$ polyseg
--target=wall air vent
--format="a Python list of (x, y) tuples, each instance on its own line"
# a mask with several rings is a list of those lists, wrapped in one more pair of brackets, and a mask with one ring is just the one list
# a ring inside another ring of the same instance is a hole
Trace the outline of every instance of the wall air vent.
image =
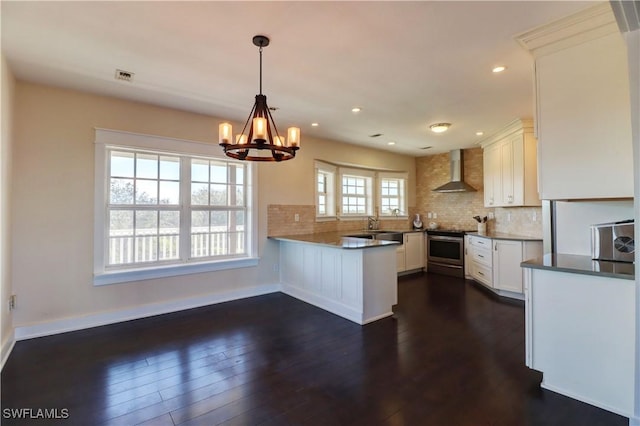
[(433, 147), (431, 146), (425, 146), (427, 147), (422, 147), (418, 149), (425, 150), (430, 149)]
[(374, 138), (376, 138), (382, 136), (382, 134), (381, 133), (377, 133), (375, 134), (369, 135), (369, 137)]
[(115, 79), (117, 80), (121, 80), (129, 82), (133, 82), (134, 73), (118, 69), (116, 69), (115, 75)]

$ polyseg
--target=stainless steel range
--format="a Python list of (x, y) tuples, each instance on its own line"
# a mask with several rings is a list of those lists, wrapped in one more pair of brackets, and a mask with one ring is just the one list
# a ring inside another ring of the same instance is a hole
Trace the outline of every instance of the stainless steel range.
[(465, 230), (453, 229), (440, 229), (436, 230), (427, 230), (427, 268), (428, 272), (442, 274), (464, 278), (464, 240)]

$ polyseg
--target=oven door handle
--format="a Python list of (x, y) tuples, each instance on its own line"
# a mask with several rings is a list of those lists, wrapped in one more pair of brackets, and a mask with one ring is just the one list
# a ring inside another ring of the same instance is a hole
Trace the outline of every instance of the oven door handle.
[(430, 235), (428, 238), (431, 240), (447, 241), (458, 242), (462, 242), (463, 240), (463, 238), (450, 237), (442, 236), (434, 236)]

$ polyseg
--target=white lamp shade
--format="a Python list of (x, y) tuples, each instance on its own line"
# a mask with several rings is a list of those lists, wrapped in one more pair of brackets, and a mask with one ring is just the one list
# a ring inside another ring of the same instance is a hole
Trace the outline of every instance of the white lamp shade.
[(230, 123), (224, 122), (219, 125), (219, 144), (228, 144), (231, 142), (232, 136), (232, 126)]
[(259, 139), (260, 140), (266, 140), (267, 128), (267, 121), (265, 117), (255, 117), (253, 120), (253, 139), (255, 140)]
[(296, 127), (292, 127), (288, 128), (288, 145), (292, 147), (299, 147), (300, 145), (300, 129)]

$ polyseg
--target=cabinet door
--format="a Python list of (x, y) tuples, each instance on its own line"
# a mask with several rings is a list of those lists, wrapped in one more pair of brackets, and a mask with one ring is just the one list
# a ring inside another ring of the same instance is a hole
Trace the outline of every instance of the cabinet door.
[(633, 161), (627, 56), (624, 38), (618, 32), (554, 52), (536, 59), (536, 70), (539, 154), (540, 199), (579, 199), (633, 197)]
[(509, 140), (500, 145), (500, 165), (501, 171), (500, 175), (501, 191), (501, 205), (508, 206), (514, 205), (514, 154), (512, 141)]
[(405, 249), (405, 266), (406, 270), (421, 269), (424, 265), (424, 233), (420, 232), (416, 232), (412, 233), (404, 233)]
[(486, 207), (494, 207), (500, 204), (500, 191), (501, 169), (500, 165), (501, 155), (500, 147), (497, 143), (486, 148), (483, 153), (484, 195), (484, 203)]
[(493, 284), (496, 289), (505, 290), (517, 293), (523, 293), (523, 278), (522, 269), (520, 266), (523, 256), (522, 241), (498, 240), (493, 240), (494, 247), (493, 258)]
[(398, 273), (403, 272), (406, 270), (405, 256), (405, 247), (404, 245), (402, 246), (397, 248), (396, 257), (397, 271)]

